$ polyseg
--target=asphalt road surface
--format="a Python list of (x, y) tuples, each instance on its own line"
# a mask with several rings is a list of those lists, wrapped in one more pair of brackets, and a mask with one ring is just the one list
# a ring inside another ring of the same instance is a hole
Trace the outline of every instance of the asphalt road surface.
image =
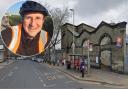
[(18, 60), (1, 69), (0, 70), (0, 89), (9, 88), (15, 89), (20, 88), (25, 89), (23, 88), (36, 89), (118, 89), (117, 87), (107, 86), (86, 82), (79, 81), (72, 78), (68, 75), (64, 74), (64, 73), (59, 71), (53, 67), (47, 64), (43, 63), (38, 63), (34, 61), (30, 60)]

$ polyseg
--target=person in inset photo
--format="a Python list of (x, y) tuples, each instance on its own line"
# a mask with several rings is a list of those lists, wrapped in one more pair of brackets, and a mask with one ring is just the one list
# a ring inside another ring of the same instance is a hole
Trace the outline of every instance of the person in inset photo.
[(19, 25), (13, 26), (8, 27), (1, 31), (1, 36), (3, 40), (3, 41), (8, 49), (14, 53), (17, 54), (25, 56), (29, 56), (41, 53), (41, 52), (45, 51), (45, 49), (48, 45), (52, 37), (53, 31), (53, 22), (50, 16), (49, 15), (48, 10), (42, 5), (41, 4), (34, 1), (25, 1), (20, 8), (20, 11), (19, 11), (21, 18), (21, 22), (17, 24)]

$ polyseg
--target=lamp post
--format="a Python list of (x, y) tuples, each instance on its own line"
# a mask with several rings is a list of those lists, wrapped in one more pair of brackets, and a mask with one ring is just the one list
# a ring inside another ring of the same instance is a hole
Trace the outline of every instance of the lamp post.
[(74, 9), (69, 9), (72, 11), (73, 21), (73, 42), (72, 46), (73, 48), (72, 53), (74, 54), (75, 43), (74, 42), (74, 13), (75, 13)]
[(94, 50), (93, 49), (92, 47), (92, 43), (90, 43), (90, 40), (87, 40), (85, 44), (84, 42), (84, 46), (82, 47), (87, 48), (87, 59), (88, 57), (87, 64), (87, 72), (89, 76), (90, 73), (90, 51)]
[(87, 40), (88, 48), (87, 50), (88, 54), (88, 62), (87, 65), (88, 63), (87, 71), (89, 76), (90, 72), (90, 40)]

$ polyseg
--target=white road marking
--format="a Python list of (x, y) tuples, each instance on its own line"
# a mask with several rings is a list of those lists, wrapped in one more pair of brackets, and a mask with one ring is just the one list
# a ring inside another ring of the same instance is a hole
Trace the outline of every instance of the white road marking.
[(41, 80), (41, 79), (40, 75), (38, 78)]
[(84, 88), (80, 87), (82, 88), (76, 88), (79, 89), (86, 89), (88, 88)]
[(10, 72), (8, 75), (10, 78), (12, 76), (14, 72)]
[(39, 74), (35, 71), (35, 72), (37, 75)]
[(57, 72), (53, 72), (50, 74), (57, 74)]
[(46, 87), (46, 84), (43, 84), (44, 87)]
[(47, 76), (47, 79), (50, 80), (55, 80), (56, 79), (55, 75), (51, 76)]
[(71, 83), (75, 81), (65, 81), (67, 82), (63, 82), (66, 83)]
[(42, 82), (44, 87), (48, 87), (46, 85), (40, 76), (42, 74), (38, 73), (40, 72), (34, 71), (36, 75), (37, 75), (39, 80)]
[(17, 70), (18, 69), (17, 65), (15, 68), (14, 66), (14, 70)]
[(0, 80), (2, 81), (7, 77), (5, 76)]
[(10, 77), (12, 76), (14, 72), (10, 72), (9, 74), (4, 76), (1, 80), (2, 82), (7, 76)]
[(51, 84), (51, 85), (46, 86), (48, 87), (55, 87), (57, 85), (55, 84)]
[(58, 75), (56, 76), (60, 79), (64, 79), (66, 77), (63, 75)]
[(41, 80), (39, 80), (43, 83), (45, 81)]
[(47, 74), (49, 73), (44, 73), (45, 76), (49, 75)]

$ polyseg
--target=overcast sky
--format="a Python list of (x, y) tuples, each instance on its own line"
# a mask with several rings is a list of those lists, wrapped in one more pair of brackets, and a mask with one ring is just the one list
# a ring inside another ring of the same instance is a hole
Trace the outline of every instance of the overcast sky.
[[(68, 7), (70, 9), (74, 9), (75, 13), (75, 24), (77, 25), (81, 23), (85, 23), (92, 26), (97, 27), (97, 25), (99, 25), (101, 21), (105, 21), (109, 23), (112, 22), (117, 22), (115, 23), (119, 22), (124, 21), (128, 22), (128, 0), (34, 0), (40, 2), (43, 4), (44, 4), (48, 3), (52, 9), (52, 7), (57, 7), (61, 8)], [(22, 1), (26, 1), (24, 0), (2, 0), (2, 2), (0, 4), (0, 11), (1, 15), (3, 15), (7, 9), (17, 2)], [(72, 18), (68, 21), (71, 23), (72, 23)]]
[[(124, 21), (128, 22), (128, 0), (35, 0), (33, 1), (37, 1), (43, 4), (45, 4), (47, 3), (51, 8), (54, 7), (62, 8), (67, 7), (70, 9), (74, 9), (75, 13), (75, 25), (79, 25), (80, 23), (84, 23), (94, 27), (96, 27), (101, 23), (99, 22), (104, 21), (110, 23), (112, 22), (116, 23)], [(22, 1), (26, 1), (24, 0), (1, 0), (0, 7), (0, 17), (1, 19), (2, 15), (4, 15), (7, 10), (16, 3)], [(69, 23), (72, 23), (72, 18), (70, 18), (69, 21)], [(127, 32), (128, 34), (128, 29)], [(128, 28), (128, 25), (127, 26)]]

